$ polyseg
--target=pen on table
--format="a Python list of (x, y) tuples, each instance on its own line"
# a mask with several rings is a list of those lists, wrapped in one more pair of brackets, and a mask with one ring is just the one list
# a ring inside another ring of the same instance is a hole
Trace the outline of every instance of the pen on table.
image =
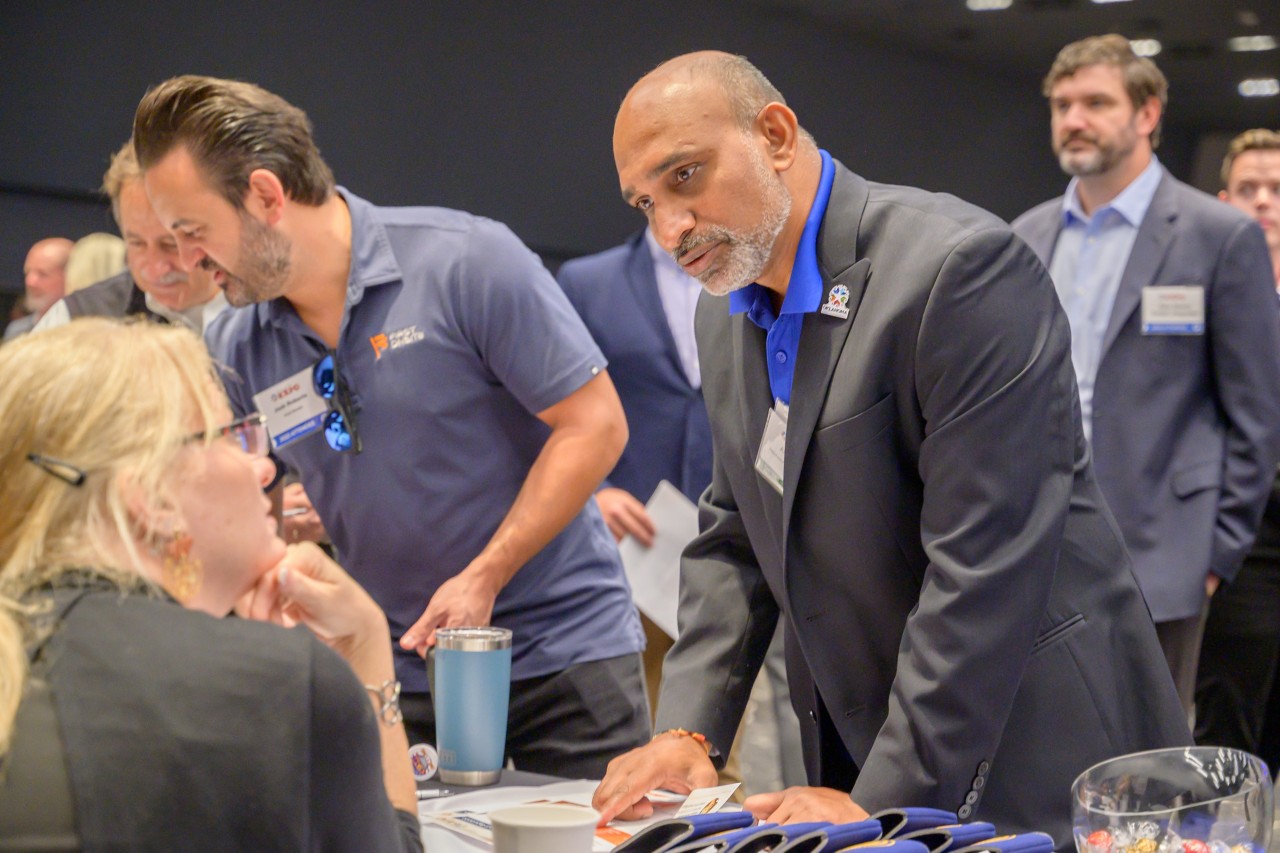
[(282, 517), (291, 517), (301, 515), (309, 511), (310, 507), (295, 507), (286, 509), (281, 512)]
[(417, 791), (417, 797), (419, 800), (439, 798), (453, 794), (453, 791), (445, 789), (426, 789)]

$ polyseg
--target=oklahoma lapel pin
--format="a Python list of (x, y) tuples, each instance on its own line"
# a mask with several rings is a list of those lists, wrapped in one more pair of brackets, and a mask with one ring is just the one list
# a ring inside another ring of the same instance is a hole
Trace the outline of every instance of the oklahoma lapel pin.
[(827, 301), (822, 305), (820, 310), (821, 314), (847, 320), (849, 314), (848, 302), (850, 295), (848, 287), (842, 284), (837, 284), (829, 290)]

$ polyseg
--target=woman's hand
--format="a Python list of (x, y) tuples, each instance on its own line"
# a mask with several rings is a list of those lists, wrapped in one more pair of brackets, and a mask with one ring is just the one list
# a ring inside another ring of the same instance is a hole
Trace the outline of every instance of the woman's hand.
[(389, 646), (389, 631), (383, 612), (363, 588), (312, 542), (290, 545), (278, 565), (266, 573), (242, 600), (238, 611), (240, 615), (289, 627), (300, 623), (305, 625), (320, 639), (350, 661), (356, 650), (371, 642)]
[[(367, 687), (383, 685), (395, 679), (388, 625), (384, 613), (365, 590), (315, 544), (307, 542), (289, 546), (286, 555), (241, 600), (237, 610), (241, 615), (286, 626), (303, 624), (348, 662), (358, 681)], [(415, 813), (417, 805), (414, 781), (408, 757), (408, 743), (403, 724), (385, 718), (381, 695), (371, 692), (370, 702), (379, 719), (377, 727), (384, 783), (391, 805), (406, 812)]]

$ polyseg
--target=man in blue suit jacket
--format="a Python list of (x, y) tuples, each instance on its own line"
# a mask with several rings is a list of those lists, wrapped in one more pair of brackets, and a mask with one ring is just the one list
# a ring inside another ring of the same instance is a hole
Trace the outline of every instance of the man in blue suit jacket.
[[(653, 532), (643, 506), (661, 480), (667, 479), (695, 503), (710, 481), (712, 452), (709, 421), (702, 395), (693, 332), (693, 308), (701, 286), (676, 267), (668, 295), (675, 303), (669, 311), (660, 292), (651, 240), (643, 230), (622, 245), (594, 255), (569, 261), (561, 267), (557, 280), (607, 358), (631, 432), (627, 448), (595, 497), (615, 537), (630, 534), (647, 543)], [(679, 344), (672, 325), (682, 332)]]
[[(628, 421), (630, 436), (626, 449), (595, 495), (603, 516), (617, 538), (629, 534), (648, 545), (655, 529), (643, 506), (663, 478), (673, 484), (695, 503), (711, 481), (713, 456), (710, 424), (702, 393), (693, 312), (702, 286), (680, 268), (646, 228), (621, 245), (600, 253), (566, 262), (558, 273), (558, 281), (606, 357)], [(777, 748), (783, 784), (802, 780), (798, 726), (790, 705), (780, 639), (776, 636), (764, 665), (773, 697), (772, 710), (761, 717), (778, 723), (759, 736)], [(644, 659), (651, 704), (656, 707), (664, 656), (674, 642), (647, 618), (643, 619), (647, 644)], [(739, 781), (741, 771), (732, 755), (721, 781)]]
[(1086, 39), (1062, 49), (1044, 84), (1051, 111), (1053, 145), (1064, 171), (1074, 176), (1063, 199), (1052, 199), (1020, 217), (1013, 226), (1047, 264), (1071, 324), (1073, 359), (1098, 482), (1120, 526), (1184, 706), (1190, 712), (1207, 600), (1221, 581), (1231, 581), (1253, 541), (1280, 451), (1280, 318), (1263, 233), (1248, 217), (1170, 177), (1153, 155), (1168, 88), (1156, 65), (1133, 54), (1126, 38), (1112, 35)]
[[(645, 229), (620, 246), (564, 263), (558, 274), (559, 283), (610, 364), (631, 433), (626, 449), (594, 496), (608, 527), (619, 541), (628, 534), (648, 547), (656, 531), (644, 505), (664, 478), (695, 503), (711, 479), (712, 452), (709, 421), (703, 398), (693, 330), (693, 316), (700, 285), (678, 268), (666, 270), (660, 287), (657, 266), (665, 255)], [(651, 710), (656, 707), (664, 657), (674, 641), (646, 617), (641, 617), (647, 643), (643, 658)], [(736, 769), (725, 779), (736, 781)]]

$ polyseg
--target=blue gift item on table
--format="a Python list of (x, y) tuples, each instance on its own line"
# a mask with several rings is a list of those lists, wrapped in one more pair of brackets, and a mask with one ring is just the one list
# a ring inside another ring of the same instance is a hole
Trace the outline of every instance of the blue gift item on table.
[[(840, 824), (834, 824), (816, 828), (802, 834), (795, 835), (781, 847), (776, 848), (775, 853), (825, 853), (877, 840), (881, 837), (882, 825), (879, 820), (867, 819), (862, 821)], [(914, 853), (914, 851), (898, 851), (898, 853)]]
[(993, 824), (982, 822), (948, 825), (927, 829), (923, 829), (895, 836), (899, 839), (908, 839), (921, 842), (929, 849), (930, 853), (942, 853), (975, 844), (998, 835)]
[(1262, 853), (1267, 850), (1271, 837), (1273, 808), (1271, 778), (1266, 764), (1251, 754), (1233, 748), (1201, 746), (1154, 750), (1122, 756), (1094, 765), (1079, 776), (1072, 787), (1073, 833), (1079, 853)]
[(690, 842), (671, 849), (669, 853), (758, 853), (774, 850), (792, 838), (818, 828), (831, 825), (827, 822), (805, 822), (801, 823), (782, 825), (767, 823), (744, 828), (713, 837), (709, 837)]
[(1039, 832), (1030, 832), (1016, 835), (1007, 835), (989, 839), (961, 848), (952, 848), (947, 853), (1052, 853), (1054, 846), (1053, 838), (1047, 834)]
[(749, 826), (709, 837), (701, 838), (669, 849), (668, 853), (692, 853), (704, 851), (708, 853), (757, 853), (757, 851), (770, 851), (787, 838), (779, 824), (765, 823), (753, 826)]
[(860, 853), (927, 853), (927, 848), (920, 842), (908, 839), (883, 839), (844, 847), (826, 849), (822, 853), (842, 853), (842, 851), (860, 851)]
[(668, 853), (678, 847), (692, 841), (750, 826), (754, 823), (753, 814), (743, 811), (691, 815), (659, 821), (638, 832), (626, 841), (614, 848), (614, 853)]
[(956, 813), (938, 809), (921, 807), (886, 809), (871, 815), (870, 819), (880, 821), (882, 828), (881, 838), (888, 839), (919, 830), (959, 823)]

